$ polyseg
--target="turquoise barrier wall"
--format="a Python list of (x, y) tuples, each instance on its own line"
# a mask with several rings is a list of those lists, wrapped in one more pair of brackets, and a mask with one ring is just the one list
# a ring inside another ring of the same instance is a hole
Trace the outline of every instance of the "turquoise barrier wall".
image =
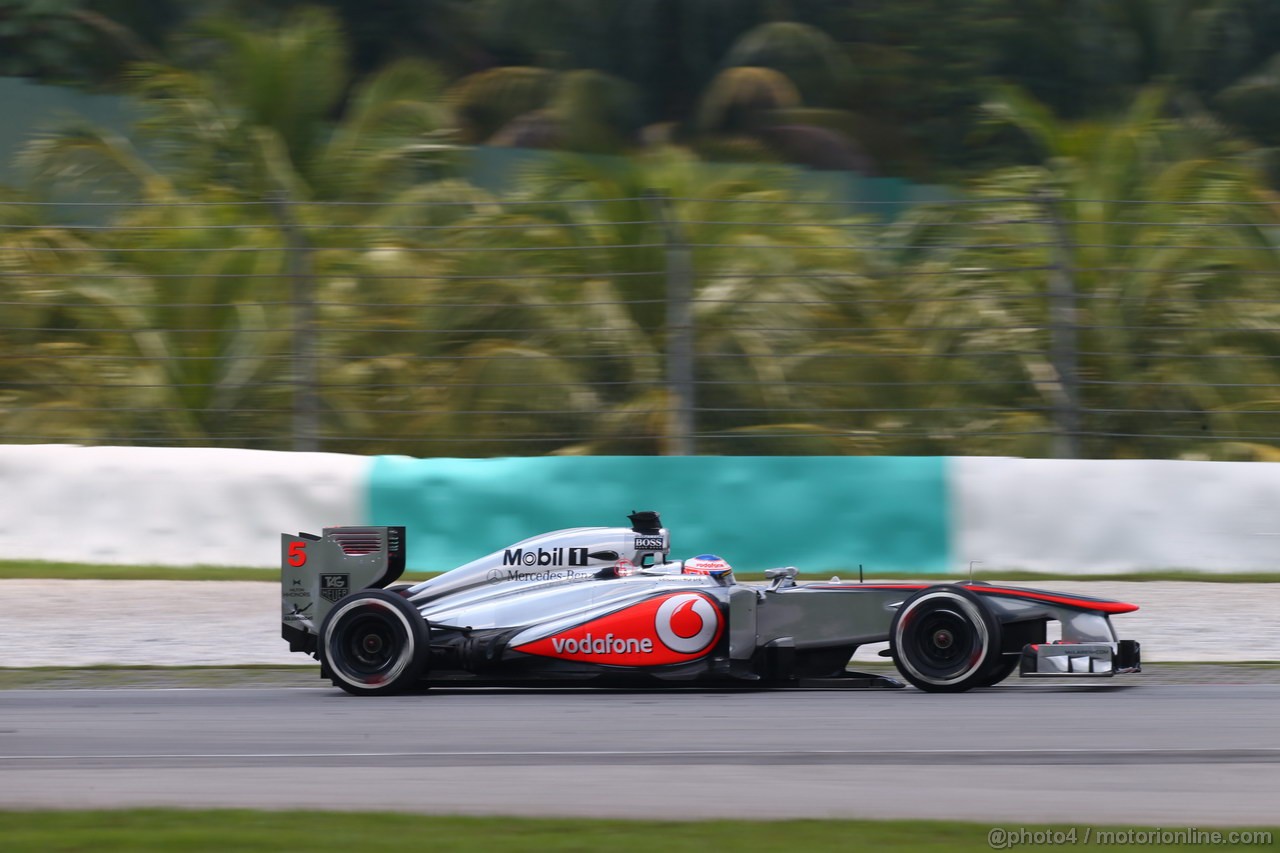
[(408, 567), (420, 570), (447, 570), (532, 535), (569, 526), (624, 526), (632, 509), (657, 509), (672, 534), (674, 559), (715, 551), (743, 572), (793, 564), (812, 577), (856, 570), (860, 562), (871, 575), (947, 570), (949, 529), (945, 461), (942, 457), (549, 457), (478, 459), (419, 459), (385, 456), (375, 458), (371, 474), (368, 524), (407, 526)]

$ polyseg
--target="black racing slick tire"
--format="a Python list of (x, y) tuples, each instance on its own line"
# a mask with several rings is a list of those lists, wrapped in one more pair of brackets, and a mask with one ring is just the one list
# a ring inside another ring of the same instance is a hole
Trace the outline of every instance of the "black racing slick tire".
[(890, 628), (890, 651), (896, 667), (907, 681), (924, 691), (954, 693), (988, 685), (1002, 664), (1000, 625), (980, 598), (963, 587), (940, 585), (921, 590), (904, 601), (893, 618)]
[(382, 590), (364, 590), (344, 598), (331, 609), (323, 621), (320, 629), (319, 650), (322, 672), (336, 686), (354, 695), (385, 695), (397, 693), (419, 685), (425, 673), (429, 650), (429, 629), (419, 611), (400, 595)]
[(979, 684), (974, 686), (985, 687), (994, 686), (1003, 681), (1019, 668), (1020, 656), (1016, 655), (1003, 654), (1000, 659), (988, 673), (986, 678)]

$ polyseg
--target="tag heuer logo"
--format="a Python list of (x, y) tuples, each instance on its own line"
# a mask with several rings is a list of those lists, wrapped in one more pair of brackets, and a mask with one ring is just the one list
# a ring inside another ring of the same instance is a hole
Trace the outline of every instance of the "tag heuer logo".
[(320, 596), (331, 602), (336, 602), (348, 595), (350, 591), (349, 574), (320, 574)]

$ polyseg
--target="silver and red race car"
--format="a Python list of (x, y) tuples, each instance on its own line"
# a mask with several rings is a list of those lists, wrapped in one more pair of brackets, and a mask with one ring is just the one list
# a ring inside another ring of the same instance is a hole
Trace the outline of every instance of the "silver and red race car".
[[(887, 655), (907, 681), (926, 692), (955, 692), (994, 685), (1018, 669), (1023, 677), (1104, 677), (1140, 671), (1140, 644), (1116, 638), (1109, 616), (1136, 610), (1135, 604), (974, 581), (950, 583), (832, 581), (797, 583), (793, 566), (766, 570), (766, 583), (739, 583), (728, 565), (713, 555), (670, 561), (670, 535), (655, 511), (630, 514), (631, 526), (564, 529), (536, 536), (415, 585), (395, 584), (406, 566), (404, 527), (332, 527), (317, 536), (282, 534), (282, 634), (292, 650), (317, 657), (323, 676), (351, 694), (386, 694), (435, 685), (618, 686), (903, 687), (898, 680), (847, 669), (858, 646), (888, 642)], [(1061, 639), (1046, 640), (1054, 622)]]

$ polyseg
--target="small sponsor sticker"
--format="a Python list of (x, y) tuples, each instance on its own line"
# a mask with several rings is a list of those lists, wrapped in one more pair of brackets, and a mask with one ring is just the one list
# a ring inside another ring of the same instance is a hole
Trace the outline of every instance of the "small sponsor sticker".
[(350, 592), (350, 574), (320, 574), (320, 593), (321, 597), (331, 602), (336, 602), (347, 596)]
[(637, 550), (661, 550), (664, 546), (664, 539), (660, 536), (639, 536), (634, 538), (634, 548)]

